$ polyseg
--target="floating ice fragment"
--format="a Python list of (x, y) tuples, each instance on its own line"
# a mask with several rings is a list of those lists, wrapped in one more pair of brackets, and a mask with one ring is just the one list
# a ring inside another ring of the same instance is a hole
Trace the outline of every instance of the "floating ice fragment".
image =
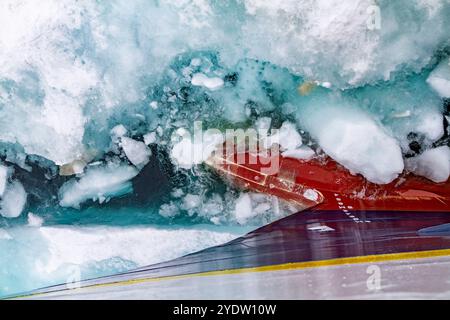
[(212, 91), (214, 91), (219, 89), (224, 86), (224, 81), (220, 78), (216, 77), (210, 78), (205, 75), (206, 74), (199, 73), (195, 73), (197, 74), (194, 74), (191, 81), (192, 85), (205, 87)]
[(121, 141), (121, 145), (123, 149), (125, 154), (132, 164), (136, 166), (139, 169), (143, 168), (149, 161), (151, 155), (151, 151), (144, 142), (139, 141), (126, 137), (122, 137)]
[(271, 145), (276, 143), (280, 145), (281, 150), (294, 150), (302, 145), (302, 137), (297, 131), (295, 124), (291, 123), (292, 122), (285, 121), (282, 125), (280, 129), (270, 136), (262, 139), (262, 145), (268, 150), (271, 146)]
[(28, 215), (28, 226), (33, 227), (41, 227), (44, 221), (44, 219), (36, 215), (31, 212), (29, 212)]
[(450, 98), (450, 59), (445, 59), (432, 71), (427, 80), (428, 84), (443, 98)]
[(196, 140), (185, 134), (187, 130), (179, 130), (178, 134), (183, 137), (179, 142), (175, 143), (171, 151), (171, 157), (174, 164), (183, 169), (189, 169), (194, 166), (202, 163), (209, 158), (212, 153), (216, 151), (218, 146), (224, 142), (224, 138), (222, 134), (212, 132), (207, 130), (203, 133), (201, 139)]
[(19, 217), (23, 210), (25, 206), (27, 198), (27, 194), (24, 188), (21, 183), (17, 181), (12, 181), (14, 182), (9, 183), (6, 188), (2, 198), (0, 202), (0, 215), (6, 218), (14, 218)]
[(190, 210), (196, 208), (200, 206), (202, 201), (201, 197), (198, 195), (191, 194), (187, 194), (184, 198), (182, 208), (185, 210)]
[(0, 165), (0, 198), (2, 197), (5, 191), (7, 183), (8, 173), (8, 169), (6, 166)]
[(134, 167), (125, 165), (107, 164), (109, 165), (89, 168), (84, 176), (79, 179), (74, 178), (65, 183), (60, 189), (59, 193), (60, 201), (60, 205), (64, 207), (71, 207), (78, 208), (80, 204), (88, 200), (96, 200), (102, 197), (117, 197), (132, 192), (133, 189), (130, 180), (136, 176), (138, 172)]
[(257, 213), (253, 211), (252, 206), (252, 201), (249, 194), (247, 193), (242, 193), (237, 200), (235, 206), (235, 213), (236, 221), (241, 225), (245, 224), (248, 220), (257, 215)]
[(266, 132), (270, 129), (272, 120), (270, 117), (261, 117), (255, 122), (255, 126), (256, 130), (260, 131), (264, 131)]
[(117, 142), (119, 138), (120, 138), (124, 137), (127, 133), (127, 130), (124, 125), (120, 124), (111, 129), (111, 131), (110, 131), (113, 142)]
[(425, 113), (421, 118), (419, 123), (416, 128), (416, 131), (425, 135), (428, 139), (432, 141), (436, 141), (444, 135), (443, 115), (437, 110), (431, 110)]
[(150, 103), (150, 107), (155, 110), (158, 108), (158, 102), (157, 101), (153, 101)]
[(157, 141), (156, 132), (151, 132), (149, 133), (148, 133), (143, 136), (144, 140), (144, 142), (147, 146), (156, 142)]
[(179, 208), (172, 202), (168, 204), (164, 204), (160, 207), (159, 212), (160, 215), (166, 218), (169, 218), (177, 216), (179, 213)]
[(315, 152), (310, 147), (306, 146), (301, 146), (300, 148), (292, 150), (287, 150), (281, 153), (283, 157), (298, 159), (301, 160), (308, 160), (314, 157), (315, 156)]
[(406, 161), (407, 169), (418, 175), (423, 176), (437, 183), (439, 183), (447, 181), (450, 175), (450, 148), (446, 146), (436, 148), (427, 150), (422, 154), (416, 157), (411, 158)]
[[(301, 119), (302, 124), (318, 142), (321, 148), (331, 157), (354, 173), (359, 173), (366, 177), (371, 182), (382, 184), (387, 184), (397, 178), (404, 168), (404, 164), (401, 149), (398, 142), (386, 133), (384, 129), (367, 114), (361, 110), (344, 105), (336, 106), (324, 106), (318, 109), (311, 106), (305, 110)], [(322, 117), (326, 114), (326, 122)]]

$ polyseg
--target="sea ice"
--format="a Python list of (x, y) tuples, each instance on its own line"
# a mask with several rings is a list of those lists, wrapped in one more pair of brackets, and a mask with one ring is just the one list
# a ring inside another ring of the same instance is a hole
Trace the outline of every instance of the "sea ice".
[(117, 165), (112, 163), (102, 166), (91, 167), (86, 171), (85, 175), (80, 178), (74, 178), (65, 183), (59, 190), (60, 205), (64, 207), (70, 207), (79, 208), (80, 204), (88, 200), (98, 200), (100, 201), (105, 198), (109, 198), (123, 195), (132, 192), (133, 189), (130, 180), (136, 176), (139, 172), (134, 167), (125, 165)]
[(191, 83), (195, 86), (202, 86), (207, 88), (211, 90), (217, 90), (224, 86), (224, 82), (221, 78), (215, 77), (210, 78), (205, 75), (201, 73), (197, 73), (193, 75)]
[(256, 215), (258, 213), (254, 211), (252, 207), (252, 201), (249, 194), (247, 193), (242, 193), (236, 201), (235, 208), (235, 213), (237, 222), (242, 225), (246, 223), (247, 221)]
[(5, 191), (7, 183), (8, 173), (8, 169), (6, 166), (0, 165), (0, 198), (2, 197)]
[(29, 211), (27, 220), (28, 222), (28, 226), (33, 227), (40, 227), (43, 225), (44, 219), (41, 217)]
[(22, 184), (18, 181), (13, 181), (7, 185), (2, 197), (0, 201), (0, 215), (6, 218), (15, 218), (20, 216), (26, 204), (27, 198), (27, 194)]
[(301, 160), (308, 160), (314, 157), (315, 155), (315, 151), (310, 148), (306, 146), (301, 146), (300, 148), (291, 150), (287, 150), (281, 153), (283, 157), (298, 159)]
[(142, 169), (149, 161), (151, 155), (151, 151), (144, 142), (139, 141), (126, 137), (122, 137), (120, 143), (123, 149), (125, 154), (132, 164), (138, 168), (138, 169)]
[(437, 183), (445, 182), (449, 179), (450, 173), (450, 148), (446, 146), (436, 148), (427, 150), (422, 154), (418, 156), (413, 158), (407, 159), (406, 164), (408, 170), (418, 175), (423, 176)]
[(432, 88), (443, 98), (450, 98), (450, 59), (444, 59), (431, 73), (428, 78), (427, 81)]
[[(361, 174), (372, 182), (382, 184), (390, 183), (402, 173), (404, 165), (401, 149), (398, 142), (392, 137), (366, 113), (358, 109), (345, 105), (323, 105), (319, 108), (315, 107), (305, 108), (300, 121), (304, 126), (318, 142), (321, 148), (331, 157), (355, 174)], [(322, 116), (326, 113), (326, 122)]]

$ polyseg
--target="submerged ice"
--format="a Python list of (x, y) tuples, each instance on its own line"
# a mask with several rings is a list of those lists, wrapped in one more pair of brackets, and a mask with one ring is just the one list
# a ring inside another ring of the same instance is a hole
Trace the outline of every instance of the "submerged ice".
[[(21, 241), (30, 229), (30, 240), (44, 237), (37, 230), (60, 232), (46, 227), (58, 224), (142, 225), (194, 224), (259, 226), (296, 211), (276, 198), (236, 189), (202, 164), (224, 139), (207, 129), (237, 129), (280, 130), (273, 136), (267, 134), (266, 147), (278, 142), (283, 156), (299, 159), (330, 156), (353, 174), (360, 174), (373, 183), (385, 184), (411, 172), (438, 183), (446, 181), (450, 174), (449, 138), (450, 74), (449, 2), (445, 0), (360, 0), (354, 1), (320, 0), (284, 1), (234, 0), (228, 1), (188, 0), (136, 1), (114, 0), (110, 2), (61, 0), (50, 0), (42, 2), (5, 0), (0, 3), (0, 209), (0, 242), (6, 247), (14, 241)], [(203, 144), (192, 139), (196, 121), (202, 121)], [(100, 233), (120, 234), (119, 230), (93, 229), (86, 233), (101, 238)], [(117, 262), (111, 254), (105, 263)], [(82, 259), (73, 263), (92, 263)]]

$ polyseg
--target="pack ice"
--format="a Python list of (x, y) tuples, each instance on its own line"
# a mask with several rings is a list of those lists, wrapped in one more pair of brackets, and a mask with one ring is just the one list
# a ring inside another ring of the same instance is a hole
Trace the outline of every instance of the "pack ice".
[[(220, 2), (203, 0), (164, 1), (159, 2), (114, 0), (107, 4), (95, 1), (51, 0), (41, 3), (6, 0), (0, 4), (2, 27), (0, 34), (0, 97), (0, 157), (8, 173), (0, 168), (0, 188), (3, 217), (21, 217), (22, 211), (53, 207), (58, 212), (63, 207), (81, 208), (92, 200), (106, 207), (112, 198), (133, 199), (157, 212), (169, 212), (160, 208), (172, 208), (181, 215), (224, 223), (237, 221), (233, 209), (241, 194), (212, 177), (202, 165), (204, 159), (223, 139), (214, 135), (202, 146), (190, 139), (172, 139), (180, 128), (192, 134), (194, 121), (203, 121), (203, 130), (258, 127), (262, 124), (270, 129), (279, 129), (278, 138), (284, 156), (303, 160), (327, 154), (355, 174), (361, 174), (371, 182), (385, 184), (410, 171), (440, 181), (448, 178), (445, 155), (426, 162), (427, 155), (448, 144), (447, 119), (450, 76), (448, 31), (450, 4), (444, 0), (355, 1), (319, 0), (256, 1), (252, 0)], [(160, 203), (150, 201), (150, 194), (166, 188), (202, 196), (203, 201), (228, 205), (198, 205), (196, 214), (184, 209), (179, 192), (165, 191)], [(218, 220), (217, 208), (221, 208), (224, 219)], [(179, 215), (163, 214), (171, 219)]]

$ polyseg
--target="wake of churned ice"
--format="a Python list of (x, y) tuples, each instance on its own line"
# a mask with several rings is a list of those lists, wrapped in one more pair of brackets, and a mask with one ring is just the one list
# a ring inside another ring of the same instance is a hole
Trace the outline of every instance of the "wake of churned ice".
[(68, 226), (44, 227), (29, 226), (13, 228), (8, 230), (0, 229), (0, 248), (2, 252), (2, 260), (0, 264), (1, 281), (0, 286), (0, 296), (22, 292), (53, 284), (66, 283), (70, 286), (82, 279), (87, 279), (100, 276), (109, 275), (152, 264), (166, 261), (209, 247), (227, 242), (246, 232), (249, 228), (213, 228), (209, 226), (196, 226), (196, 228), (161, 228), (140, 226), (136, 227), (72, 227)]

